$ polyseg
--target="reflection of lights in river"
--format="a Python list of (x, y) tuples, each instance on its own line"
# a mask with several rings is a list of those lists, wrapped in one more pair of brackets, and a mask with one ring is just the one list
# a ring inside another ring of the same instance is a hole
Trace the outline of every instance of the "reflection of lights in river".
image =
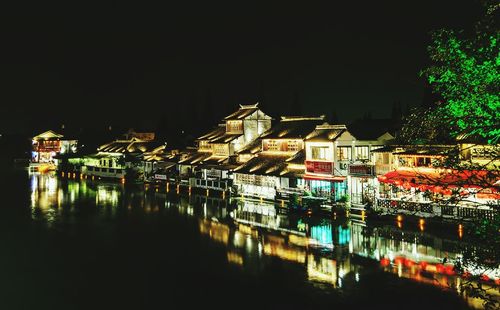
[(239, 253), (233, 252), (228, 251), (227, 254), (227, 259), (229, 263), (232, 263), (241, 266), (243, 265), (243, 258)]
[(312, 226), (311, 229), (311, 237), (316, 241), (321, 245), (324, 246), (329, 246), (333, 247), (332, 225), (321, 225), (319, 226)]
[(97, 204), (101, 204), (113, 206), (117, 206), (118, 204), (118, 190), (113, 188), (99, 187), (98, 186), (96, 198), (96, 202)]
[(337, 282), (336, 269), (336, 261), (329, 259), (320, 257), (318, 261), (314, 255), (310, 254), (309, 253), (307, 263), (307, 272), (309, 280), (328, 283), (334, 286)]

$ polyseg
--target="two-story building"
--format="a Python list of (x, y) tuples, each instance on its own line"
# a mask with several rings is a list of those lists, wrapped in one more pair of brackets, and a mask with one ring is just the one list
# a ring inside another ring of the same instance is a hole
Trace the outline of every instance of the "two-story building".
[(302, 195), (304, 188), (304, 181), (303, 176), (305, 168), (304, 163), (304, 140), (309, 133), (313, 131), (316, 126), (324, 122), (324, 116), (314, 117), (292, 117), (282, 116), (279, 123), (261, 135), (259, 139), (261, 143), (252, 143), (238, 153), (239, 166), (234, 169), (234, 184), (241, 195), (255, 197), (272, 200), (281, 198), (286, 199), (292, 194)]
[(56, 157), (61, 154), (73, 154), (77, 152), (78, 140), (65, 138), (62, 134), (59, 134), (51, 130), (49, 130), (38, 135), (32, 138), (32, 148), (30, 164), (30, 170), (40, 171), (43, 170), (54, 170), (56, 166)]
[[(313, 131), (306, 136), (305, 141), (305, 174), (304, 176), (306, 189), (314, 196), (323, 197), (333, 201), (337, 200), (346, 195), (346, 190), (347, 186), (346, 179), (346, 174), (341, 173), (340, 166), (336, 161), (339, 159), (338, 154), (336, 154), (336, 140), (344, 133), (348, 131), (345, 125), (337, 125), (323, 124), (317, 126)], [(344, 153), (339, 154), (344, 156)]]
[(179, 170), (180, 174), (184, 179), (189, 178), (189, 182), (191, 186), (218, 190), (227, 190), (231, 183), (230, 173), (236, 166), (236, 153), (251, 143), (264, 132), (271, 127), (272, 118), (260, 110), (257, 103), (252, 105), (241, 105), (238, 110), (222, 119), (225, 122), (220, 124), (209, 132), (196, 139), (197, 147), (196, 151), (186, 153), (179, 161)]
[[(82, 157), (83, 163), (81, 173), (86, 176), (95, 177), (121, 179), (125, 177), (129, 173), (129, 177), (136, 179), (143, 179), (146, 166), (145, 154), (153, 154), (161, 152), (165, 147), (165, 145), (151, 140), (145, 141), (135, 138), (128, 140), (117, 140), (104, 144), (97, 148), (98, 153)], [(131, 172), (135, 175), (130, 175)]]
[(306, 172), (304, 177), (306, 181), (306, 188), (315, 196), (325, 197), (332, 201), (349, 201), (353, 204), (364, 204), (375, 195), (378, 184), (375, 174), (372, 155), (372, 151), (379, 148), (394, 137), (386, 131), (373, 130), (365, 132), (355, 125), (351, 128), (344, 125), (321, 124), (305, 138), (306, 158), (305, 162)]

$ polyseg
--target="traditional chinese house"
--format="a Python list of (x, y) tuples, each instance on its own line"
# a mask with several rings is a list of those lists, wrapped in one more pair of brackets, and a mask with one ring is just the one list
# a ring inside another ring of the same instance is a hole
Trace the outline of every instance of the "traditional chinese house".
[(345, 125), (335, 125), (324, 124), (316, 126), (313, 131), (306, 136), (305, 141), (305, 174), (304, 176), (306, 189), (315, 196), (323, 197), (334, 200), (346, 195), (346, 175), (341, 173), (339, 169), (340, 165), (335, 166), (336, 152), (336, 147), (335, 142), (343, 133), (347, 131)]
[(30, 170), (53, 170), (56, 166), (56, 156), (60, 154), (68, 154), (77, 152), (78, 141), (75, 139), (70, 139), (66, 138), (61, 134), (59, 134), (51, 130), (49, 130), (32, 138), (32, 152), (31, 157)]
[(374, 151), (383, 147), (391, 143), (394, 139), (394, 134), (388, 125), (392, 122), (387, 119), (369, 119), (355, 122), (347, 126), (348, 133), (344, 133), (344, 136), (339, 137), (336, 147), (344, 151), (336, 152), (339, 156), (345, 156), (349, 157), (349, 162), (344, 162), (344, 167), (338, 168), (348, 168), (340, 171), (347, 172), (347, 183), (351, 206), (363, 206), (367, 204), (373, 205), (378, 194), (379, 184), (375, 167)]
[(152, 155), (159, 152), (165, 148), (165, 145), (154, 141), (145, 141), (135, 138), (128, 140), (116, 140), (102, 145), (97, 149), (98, 153), (83, 157), (84, 164), (81, 171), (83, 175), (106, 178), (116, 178), (120, 179), (126, 176), (128, 172), (132, 171), (137, 174), (134, 178), (143, 179), (145, 168), (144, 154)]
[(333, 201), (348, 201), (347, 196), (352, 204), (364, 204), (368, 194), (373, 194), (377, 184), (374, 171), (374, 166), (372, 161), (371, 152), (393, 138), (388, 132), (377, 132), (373, 130), (368, 133), (363, 132), (354, 127), (352, 130), (344, 125), (337, 125), (321, 124), (306, 137), (306, 173), (304, 177), (306, 181), (306, 188), (315, 196), (326, 197)]
[(223, 119), (224, 123), (219, 125), (207, 133), (201, 136), (196, 140), (197, 148), (195, 152), (187, 152), (179, 161), (179, 170), (181, 177), (190, 179), (190, 185), (203, 188), (221, 190), (226, 190), (230, 185), (230, 174), (232, 169), (236, 167), (236, 152), (237, 152), (251, 143), (264, 132), (271, 127), (272, 118), (264, 113), (258, 108), (258, 104), (252, 105), (241, 105), (238, 110)]
[(281, 198), (288, 198), (290, 194), (302, 195), (304, 187), (304, 181), (303, 177), (305, 169), (304, 162), (305, 155), (304, 150), (304, 138), (318, 125), (324, 122), (324, 116), (316, 117), (288, 117), (282, 116), (280, 123), (263, 133), (259, 139), (261, 141), (260, 152), (257, 144), (251, 145), (239, 154), (240, 165), (234, 169), (234, 183), (242, 195), (274, 200)]

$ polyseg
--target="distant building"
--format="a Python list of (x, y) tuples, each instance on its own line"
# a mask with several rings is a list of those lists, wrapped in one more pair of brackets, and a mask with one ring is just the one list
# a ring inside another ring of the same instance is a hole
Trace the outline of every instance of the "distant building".
[(132, 128), (131, 128), (123, 135), (125, 138), (125, 140), (129, 140), (135, 138), (144, 141), (151, 141), (155, 140), (155, 134), (154, 132), (150, 132), (140, 131), (139, 132)]
[(55, 167), (55, 157), (60, 154), (68, 154), (77, 152), (78, 144), (78, 140), (65, 138), (62, 134), (59, 134), (51, 130), (49, 130), (38, 135), (32, 138), (32, 144), (31, 163), (30, 167), (33, 170), (38, 170), (38, 167), (42, 164), (46, 164), (45, 167), (50, 170)]
[(84, 164), (81, 171), (83, 175), (108, 178), (122, 178), (126, 176), (128, 168), (134, 171), (139, 179), (143, 178), (146, 163), (144, 159), (145, 154), (151, 154), (162, 150), (166, 147), (155, 141), (144, 141), (137, 138), (132, 138), (128, 140), (116, 140), (102, 145), (97, 149), (98, 153), (83, 157)]

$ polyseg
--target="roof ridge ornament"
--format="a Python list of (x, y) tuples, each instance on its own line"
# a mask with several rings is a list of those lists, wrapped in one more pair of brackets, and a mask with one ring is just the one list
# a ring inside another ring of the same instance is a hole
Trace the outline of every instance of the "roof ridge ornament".
[(254, 103), (256, 104), (246, 105), (239, 104), (241, 110), (242, 109), (246, 109), (257, 108), (259, 103), (259, 102)]
[(325, 119), (325, 115), (322, 115), (318, 116), (281, 116), (281, 121), (298, 121), (315, 120), (323, 120)]

